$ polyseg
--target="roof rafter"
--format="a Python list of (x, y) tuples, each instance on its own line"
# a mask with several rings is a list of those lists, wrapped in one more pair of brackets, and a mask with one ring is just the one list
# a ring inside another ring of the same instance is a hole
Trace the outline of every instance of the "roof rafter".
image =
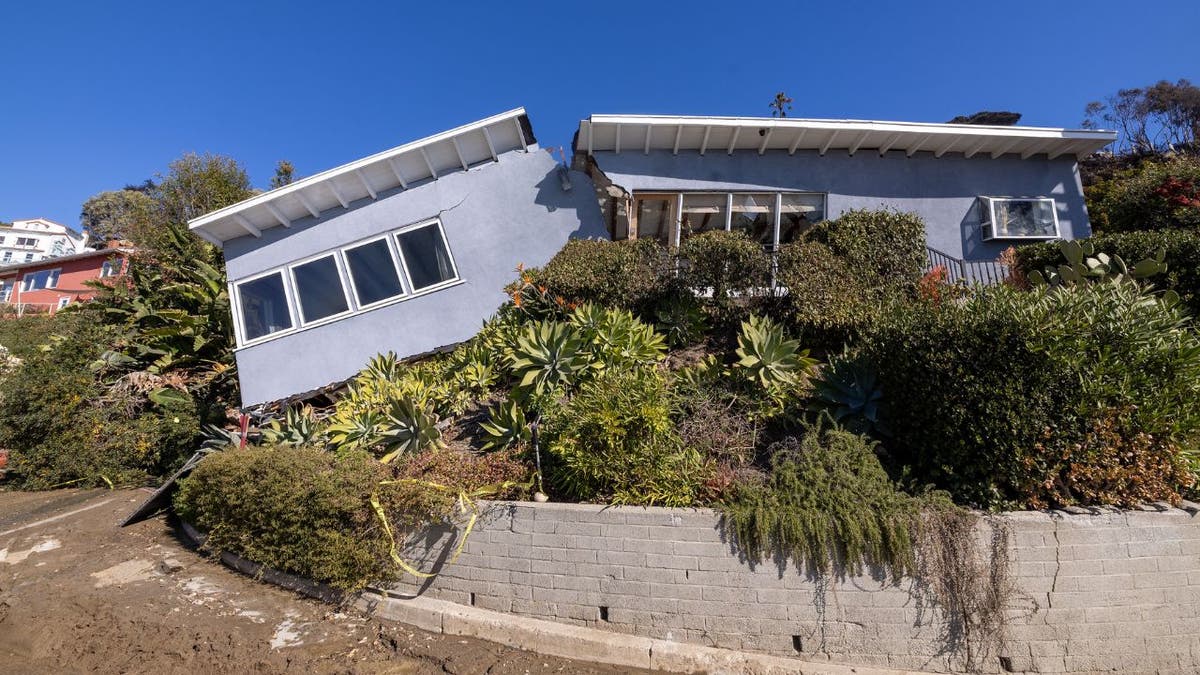
[(262, 233), (260, 229), (252, 223), (243, 215), (239, 213), (240, 214), (234, 214), (234, 220), (250, 234), (256, 237), (261, 237)]
[(281, 225), (286, 228), (290, 228), (291, 224), (290, 219), (287, 218), (280, 208), (273, 203), (267, 201), (266, 207)]
[(302, 191), (298, 191), (294, 193), (301, 202), (314, 218), (320, 218), (320, 212)]

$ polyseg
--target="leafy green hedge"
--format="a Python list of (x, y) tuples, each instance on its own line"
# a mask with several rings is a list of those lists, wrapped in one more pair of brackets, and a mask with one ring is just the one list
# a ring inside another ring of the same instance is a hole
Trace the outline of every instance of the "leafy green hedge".
[(1108, 233), (1148, 230), (1186, 229), (1193, 231), (1200, 229), (1200, 157), (1191, 153), (1144, 160), (1086, 188), (1089, 210), (1094, 229)]
[(897, 470), (950, 491), (959, 503), (998, 507), (1178, 500), (1194, 481), (1190, 468), (1200, 430), (1200, 343), (1182, 307), (1168, 305), (1131, 284), (1097, 284), (1051, 291), (1023, 292), (1002, 286), (982, 290), (960, 303), (920, 302), (894, 308), (864, 341), (863, 351), (877, 370), (892, 434), (885, 444)]
[[(1200, 231), (1182, 230), (1161, 230), (1108, 233), (1098, 234), (1088, 239), (1094, 244), (1096, 252), (1119, 255), (1129, 265), (1141, 260), (1155, 257), (1160, 250), (1165, 250), (1168, 270), (1165, 276), (1150, 279), (1157, 287), (1174, 289), (1186, 302), (1194, 314), (1200, 315)], [(1022, 246), (1015, 249), (1018, 269), (1025, 274), (1064, 263), (1057, 241)]]
[(623, 308), (647, 317), (664, 299), (678, 293), (678, 284), (671, 272), (673, 265), (668, 251), (653, 240), (642, 240), (614, 242), (603, 240), (571, 240), (542, 268), (529, 271), (535, 284), (545, 288), (551, 297), (560, 297), (571, 303), (581, 304), (590, 302), (607, 307)]

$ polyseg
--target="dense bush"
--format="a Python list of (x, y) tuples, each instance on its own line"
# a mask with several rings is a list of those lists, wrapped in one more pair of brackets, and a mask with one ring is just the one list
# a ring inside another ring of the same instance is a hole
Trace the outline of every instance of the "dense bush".
[(883, 470), (871, 444), (861, 436), (839, 429), (814, 427), (801, 436), (773, 445), (770, 472), (763, 482), (744, 480), (737, 482), (722, 505), (725, 527), (749, 559), (758, 561), (779, 552), (814, 574), (848, 571), (860, 574), (863, 566), (879, 568), (899, 578), (914, 568), (913, 545), (921, 501), (901, 492)]
[(338, 456), (312, 449), (253, 447), (242, 450), (229, 450), (210, 455), (182, 482), (174, 503), (179, 516), (208, 534), (207, 546), (215, 550), (232, 552), (264, 565), (346, 589), (355, 589), (371, 581), (385, 581), (395, 577), (395, 568), (388, 559), (389, 542), (370, 504), (370, 495), (389, 474), (384, 467), (364, 453), (349, 453)]
[(851, 274), (876, 289), (911, 289), (921, 276), (926, 260), (925, 222), (914, 213), (882, 209), (878, 210), (852, 210), (844, 213), (835, 220), (820, 222), (805, 235), (810, 240), (824, 243), (844, 262)]
[(837, 347), (858, 335), (872, 323), (878, 315), (880, 304), (874, 300), (871, 288), (866, 280), (855, 274), (845, 261), (834, 254), (828, 246), (818, 242), (803, 241), (783, 246), (778, 255), (778, 282), (787, 289), (786, 304), (790, 320), (803, 340), (808, 344), (830, 347)]
[[(1089, 238), (1097, 252), (1120, 256), (1130, 266), (1138, 261), (1155, 257), (1159, 251), (1165, 251), (1165, 258), (1168, 268), (1166, 273), (1149, 279), (1158, 289), (1174, 289), (1191, 308), (1193, 315), (1200, 314), (1200, 231), (1180, 230), (1160, 230), (1128, 232), (1102, 233)], [(1015, 249), (1016, 267), (1025, 277), (1034, 271), (1041, 271), (1048, 267), (1056, 267), (1065, 261), (1057, 241), (1022, 246)]]
[(548, 295), (576, 304), (591, 302), (602, 306), (627, 309), (644, 316), (652, 316), (653, 310), (666, 299), (678, 293), (678, 285), (672, 272), (673, 263), (667, 250), (652, 240), (618, 241), (588, 240), (571, 240), (541, 269), (529, 270), (534, 284), (545, 288)]
[(1193, 230), (1200, 228), (1200, 155), (1181, 154), (1173, 156), (1146, 160), (1118, 172), (1112, 178), (1098, 182), (1087, 189), (1089, 214), (1093, 227), (1099, 232), (1125, 232), (1139, 230), (1158, 230), (1179, 228)]
[[(877, 370), (886, 401), (886, 417), (892, 436), (886, 445), (892, 459), (910, 475), (948, 489), (959, 502), (985, 506), (1088, 504), (1101, 498), (1121, 504), (1158, 499), (1176, 499), (1191, 481), (1184, 462), (1200, 426), (1200, 345), (1182, 308), (1154, 297), (1133, 283), (1106, 283), (1027, 293), (1003, 287), (982, 290), (960, 303), (918, 303), (893, 310), (864, 344), (864, 351)], [(1113, 439), (1112, 430), (1138, 452), (1120, 453), (1120, 475), (1093, 471), (1095, 461), (1112, 468), (1111, 449), (1100, 441)], [(1166, 476), (1140, 482), (1135, 476), (1149, 466), (1174, 466)]]
[(770, 286), (771, 261), (760, 242), (753, 240), (743, 232), (709, 231), (690, 237), (681, 244), (679, 253), (683, 283), (686, 287), (698, 292), (711, 291), (711, 301), (718, 308), (729, 308), (736, 299), (749, 300)]
[(654, 368), (608, 369), (582, 387), (579, 392), (547, 421), (548, 451), (554, 463), (547, 468), (547, 478), (557, 490), (566, 496), (585, 501), (606, 501), (619, 504), (689, 506), (695, 503), (707, 469), (696, 449), (683, 447), (672, 417), (675, 401), (662, 374)]
[(52, 336), (43, 348), (28, 353), (21, 365), (0, 382), (0, 447), (11, 449), (10, 468), (17, 485), (28, 489), (43, 489), (68, 484), (75, 486), (114, 485), (140, 485), (176, 469), (191, 452), (200, 427), (194, 403), (187, 397), (170, 398), (156, 404), (146, 398), (147, 390), (158, 388), (154, 377), (125, 378), (113, 384), (104, 383), (90, 367), (101, 346), (115, 339), (115, 330), (98, 324), (93, 317), (83, 315), (57, 325), (72, 328), (70, 333)]

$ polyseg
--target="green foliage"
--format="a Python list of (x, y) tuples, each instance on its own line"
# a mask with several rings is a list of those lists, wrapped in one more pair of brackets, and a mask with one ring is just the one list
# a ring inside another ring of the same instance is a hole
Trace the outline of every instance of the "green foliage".
[(1120, 256), (1096, 253), (1092, 241), (1067, 240), (1059, 242), (1059, 249), (1067, 262), (1056, 267), (1047, 266), (1043, 271), (1033, 271), (1027, 275), (1033, 285), (1054, 287), (1092, 282), (1122, 283), (1151, 277), (1166, 272), (1168, 267), (1165, 262), (1166, 250), (1161, 248), (1153, 258), (1143, 259), (1130, 268)]
[(847, 354), (843, 354), (830, 359), (828, 364), (821, 369), (815, 379), (810, 409), (816, 412), (828, 414), (835, 422), (853, 433), (887, 436), (889, 432), (886, 422), (882, 417), (882, 406), (884, 394), (873, 369), (862, 360)]
[(158, 176), (158, 181), (153, 184), (152, 195), (160, 204), (168, 222), (182, 224), (202, 215), (246, 199), (254, 194), (247, 172), (236, 160), (219, 155), (187, 153), (169, 164), (167, 174)]
[(908, 575), (916, 568), (913, 548), (922, 501), (903, 493), (893, 484), (876, 457), (872, 444), (855, 434), (843, 430), (817, 427), (774, 446), (770, 473), (763, 482), (739, 480), (721, 507), (724, 526), (750, 561), (760, 561), (778, 553), (814, 574), (861, 574), (864, 566), (890, 574), (894, 578)]
[(411, 397), (405, 396), (391, 399), (380, 433), (383, 448), (386, 453), (380, 461), (384, 463), (390, 462), (403, 455), (413, 454), (428, 449), (441, 447), (441, 433), (437, 426), (437, 418)]
[(682, 296), (666, 302), (656, 310), (655, 324), (670, 347), (680, 348), (696, 343), (704, 336), (707, 321), (699, 303), (692, 296)]
[[(1166, 272), (1146, 279), (1160, 289), (1175, 290), (1189, 306), (1193, 315), (1200, 313), (1200, 233), (1187, 230), (1160, 230), (1098, 234), (1086, 240), (1095, 251), (1103, 251), (1128, 261), (1155, 258), (1159, 251), (1165, 251)], [(1060, 264), (1063, 256), (1056, 241), (1022, 246), (1015, 249), (1017, 269), (1027, 276), (1033, 272)]]
[(145, 228), (161, 226), (162, 215), (158, 202), (142, 191), (125, 189), (125, 190), (102, 192), (89, 198), (83, 205), (80, 217), (80, 225), (90, 233), (92, 239), (98, 242), (104, 242), (114, 240), (128, 240), (139, 236)]
[(263, 443), (267, 445), (297, 447), (318, 445), (324, 441), (324, 433), (316, 419), (314, 410), (309, 406), (290, 407), (286, 410), (283, 419), (272, 419), (261, 430)]
[(403, 479), (411, 479), (435, 483), (469, 494), (485, 493), (491, 499), (526, 499), (532, 484), (529, 480), (532, 469), (520, 460), (517, 449), (511, 448), (480, 454), (458, 450), (434, 449), (407, 456), (396, 463), (396, 475)]
[(310, 448), (255, 447), (209, 454), (181, 484), (174, 505), (179, 516), (208, 534), (206, 548), (232, 552), (264, 565), (348, 590), (358, 589), (370, 582), (395, 579), (395, 569), (388, 559), (388, 545), (368, 501), (372, 490), (389, 475), (384, 467), (363, 453), (329, 454)]
[(881, 290), (911, 289), (921, 277), (926, 260), (925, 223), (914, 213), (884, 209), (880, 210), (853, 210), (845, 212), (835, 220), (818, 223), (807, 235), (808, 239), (826, 244), (836, 256), (842, 259), (852, 275)]
[(553, 461), (547, 468), (547, 480), (564, 495), (586, 501), (607, 501), (618, 504), (685, 506), (694, 504), (708, 469), (695, 449), (682, 447), (672, 419), (674, 400), (661, 373), (652, 368), (606, 370), (580, 388), (579, 393), (547, 421), (548, 451)]
[(542, 269), (528, 271), (534, 283), (544, 288), (550, 297), (562, 298), (568, 303), (580, 304), (590, 302), (601, 306), (631, 310), (641, 316), (648, 316), (664, 299), (679, 294), (678, 283), (671, 272), (673, 267), (669, 252), (652, 240), (618, 241), (590, 240), (570, 240)]
[(783, 246), (778, 255), (778, 282), (787, 290), (786, 301), (790, 322), (806, 342), (835, 348), (855, 338), (869, 328), (880, 313), (880, 306), (869, 284), (861, 278), (825, 244), (811, 241), (800, 241)]
[(681, 273), (684, 285), (695, 292), (710, 291), (712, 303), (719, 308), (729, 308), (736, 298), (747, 299), (770, 286), (771, 260), (759, 242), (753, 240), (743, 232), (728, 232), (720, 230), (705, 232), (687, 238), (681, 245), (679, 251)]
[[(1005, 507), (1015, 505), (1043, 506), (1085, 502), (1100, 491), (1100, 474), (1073, 470), (1091, 461), (1083, 442), (1099, 421), (1117, 415), (1117, 422), (1103, 424), (1133, 439), (1141, 434), (1163, 441), (1154, 447), (1188, 455), (1200, 431), (1200, 344), (1180, 304), (1150, 294), (1136, 284), (1094, 284), (1025, 293), (1002, 286), (980, 290), (960, 303), (918, 304), (896, 309), (864, 345), (885, 392), (903, 392), (888, 396), (886, 412), (892, 435), (886, 446), (893, 460), (911, 474), (949, 490), (960, 503)], [(1155, 496), (1139, 491), (1119, 497), (1123, 502)], [(1171, 498), (1171, 491), (1155, 498)]]
[(806, 385), (809, 373), (817, 361), (808, 357), (808, 350), (800, 350), (798, 341), (787, 338), (783, 328), (769, 318), (752, 315), (748, 321), (742, 323), (740, 333), (737, 337), (738, 346), (736, 353), (739, 358), (735, 365), (748, 378), (757, 382), (767, 391), (785, 391)]
[(489, 412), (489, 420), (481, 424), (481, 428), (485, 436), (485, 448), (504, 448), (525, 443), (531, 439), (532, 432), (524, 411), (518, 401), (510, 399), (493, 407)]
[(1087, 191), (1089, 216), (1095, 230), (1106, 233), (1127, 232), (1142, 230), (1184, 229), (1194, 231), (1200, 228), (1200, 155), (1180, 154), (1143, 161), (1089, 187)]
[(114, 330), (99, 323), (94, 314), (85, 312), (55, 324), (71, 332), (57, 335), (42, 348), (28, 353), (19, 367), (0, 380), (0, 447), (11, 449), (10, 469), (17, 486), (28, 489), (43, 489), (67, 484), (78, 487), (106, 485), (141, 485), (176, 468), (193, 450), (199, 427), (195, 405), (189, 398), (156, 405), (144, 395), (157, 386), (143, 380), (124, 378), (109, 386), (87, 368), (99, 345), (114, 340)]
[(585, 342), (574, 327), (568, 324), (545, 320), (528, 326), (512, 347), (509, 355), (510, 367), (518, 381), (518, 388), (527, 394), (539, 396), (558, 389), (572, 386), (577, 373), (588, 367), (588, 363)]
[(638, 320), (629, 311), (617, 309), (603, 309), (589, 303), (574, 310), (568, 320), (588, 347), (590, 353), (589, 364), (593, 369), (600, 370), (609, 368), (634, 367), (654, 364), (663, 358), (666, 349), (663, 337), (654, 331), (653, 327)]

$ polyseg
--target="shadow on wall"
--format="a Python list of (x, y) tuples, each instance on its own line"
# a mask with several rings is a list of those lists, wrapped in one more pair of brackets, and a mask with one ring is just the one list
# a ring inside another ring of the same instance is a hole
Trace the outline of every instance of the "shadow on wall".
[(568, 169), (559, 163), (536, 183), (537, 191), (533, 202), (552, 213), (562, 209), (575, 210), (578, 227), (567, 236), (572, 239), (609, 238), (596, 197), (592, 181), (585, 173)]

